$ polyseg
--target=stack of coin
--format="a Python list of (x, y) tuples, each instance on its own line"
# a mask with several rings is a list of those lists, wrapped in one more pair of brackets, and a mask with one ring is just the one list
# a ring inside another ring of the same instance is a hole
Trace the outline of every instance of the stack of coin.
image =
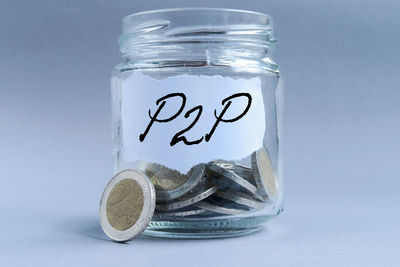
[[(276, 201), (279, 190), (276, 176), (268, 155), (267, 150), (261, 149), (252, 154), (252, 168), (221, 160), (213, 161), (207, 164), (201, 164), (195, 167), (186, 175), (181, 174), (175, 171), (163, 166), (164, 173), (152, 178), (152, 182), (156, 181), (157, 203), (155, 213), (157, 219), (161, 219), (166, 216), (185, 217), (191, 216), (192, 217), (215, 216), (231, 214), (240, 214), (259, 209)], [(163, 198), (159, 198), (159, 191), (167, 188), (158, 186), (161, 184), (167, 184), (170, 180), (175, 181), (175, 184), (182, 184), (172, 189), (176, 192), (185, 192), (174, 194), (162, 194)], [(155, 172), (148, 171), (156, 169), (156, 165), (148, 164), (145, 172), (153, 177)]]
[(117, 174), (111, 181), (104, 192), (101, 203), (100, 212), (101, 223), (106, 234), (116, 241), (126, 241), (140, 234), (148, 224), (152, 215), (154, 220), (161, 220), (173, 217), (199, 217), (244, 214), (277, 202), (279, 195), (279, 184), (268, 153), (264, 148), (252, 153), (251, 160), (251, 168), (226, 161), (219, 160), (195, 166), (186, 174), (182, 174), (165, 166), (155, 163), (141, 163), (139, 167), (140, 171), (127, 170)]

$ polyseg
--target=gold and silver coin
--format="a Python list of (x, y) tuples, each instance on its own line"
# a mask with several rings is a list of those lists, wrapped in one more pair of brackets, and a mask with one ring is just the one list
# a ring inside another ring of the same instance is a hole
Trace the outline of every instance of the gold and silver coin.
[(275, 203), (278, 198), (279, 186), (276, 174), (273, 168), (268, 154), (265, 149), (261, 149), (252, 154), (252, 167), (255, 179), (258, 189), (260, 193), (265, 199), (269, 199), (271, 202)]
[(154, 186), (148, 177), (144, 173), (134, 170), (126, 170), (117, 174), (110, 180), (103, 193), (100, 204), (100, 222), (103, 230), (109, 238), (115, 241), (120, 242), (128, 241), (138, 236), (145, 230), (153, 215), (155, 207), (156, 196)]
[(143, 167), (144, 171), (149, 177), (153, 183), (156, 191), (157, 201), (169, 201), (180, 197), (185, 194), (191, 190), (200, 182), (204, 175), (205, 167), (204, 163), (193, 167), (187, 174), (182, 174), (177, 171), (164, 166), (160, 164), (152, 163), (148, 163)]

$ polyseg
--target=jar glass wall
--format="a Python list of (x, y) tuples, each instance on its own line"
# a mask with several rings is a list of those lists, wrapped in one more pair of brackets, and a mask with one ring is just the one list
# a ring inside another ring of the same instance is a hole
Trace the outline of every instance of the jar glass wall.
[(138, 13), (126, 17), (123, 22), (123, 33), (120, 39), (120, 49), (125, 60), (114, 69), (112, 83), (113, 136), (116, 172), (127, 169), (136, 169), (146, 174), (155, 186), (157, 200), (155, 214), (145, 234), (162, 237), (189, 238), (209, 238), (241, 235), (257, 231), (265, 221), (277, 215), (282, 209), (282, 183), (278, 167), (279, 153), (278, 130), (278, 68), (271, 55), (275, 41), (272, 35), (272, 19), (264, 14), (246, 11), (219, 9), (172, 9)]

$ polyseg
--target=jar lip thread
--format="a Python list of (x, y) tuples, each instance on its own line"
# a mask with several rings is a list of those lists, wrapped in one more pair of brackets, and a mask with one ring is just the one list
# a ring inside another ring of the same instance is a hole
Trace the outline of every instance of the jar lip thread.
[[(120, 50), (124, 58), (128, 58), (136, 62), (159, 61), (171, 62), (182, 61), (204, 61), (205, 57), (214, 59), (218, 59), (218, 64), (235, 61), (234, 57), (254, 61), (272, 64), (264, 59), (271, 59), (276, 41), (273, 36), (273, 21), (271, 17), (262, 13), (244, 10), (216, 8), (171, 8), (146, 11), (135, 13), (127, 16), (122, 20), (123, 32), (119, 39)], [(272, 69), (277, 68), (273, 65)]]

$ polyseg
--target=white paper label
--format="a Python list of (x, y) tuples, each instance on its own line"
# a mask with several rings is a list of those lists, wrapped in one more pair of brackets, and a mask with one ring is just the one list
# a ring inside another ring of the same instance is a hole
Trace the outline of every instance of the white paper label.
[(262, 147), (265, 129), (265, 115), (260, 78), (244, 79), (235, 79), (219, 76), (200, 76), (184, 75), (158, 80), (135, 71), (122, 85), (122, 103), (121, 107), (122, 125), (122, 141), (121, 152), (128, 161), (142, 160), (158, 163), (185, 173), (195, 165), (217, 159), (230, 160), (239, 160), (248, 156), (253, 152)]

